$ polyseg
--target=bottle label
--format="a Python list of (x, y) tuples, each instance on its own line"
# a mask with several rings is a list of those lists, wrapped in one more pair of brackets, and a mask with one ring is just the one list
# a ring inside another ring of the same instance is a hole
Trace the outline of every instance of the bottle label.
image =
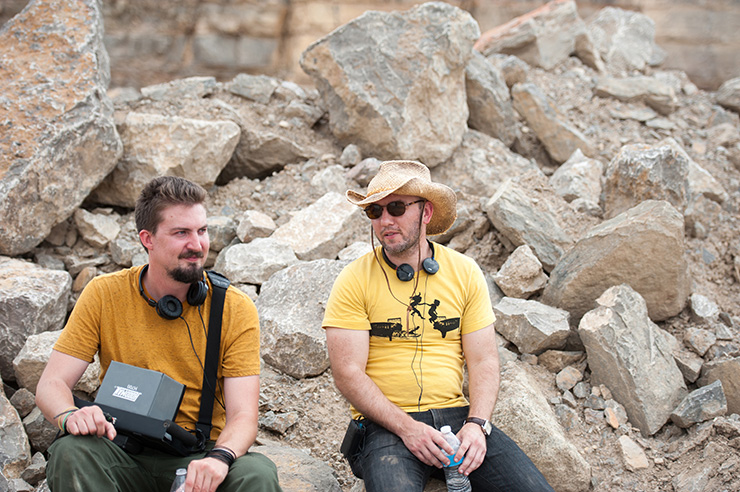
[(446, 455), (450, 461), (450, 464), (445, 466), (448, 467), (457, 466), (463, 463), (464, 459), (464, 456), (460, 458), (456, 463), (454, 460), (454, 454), (450, 455)]

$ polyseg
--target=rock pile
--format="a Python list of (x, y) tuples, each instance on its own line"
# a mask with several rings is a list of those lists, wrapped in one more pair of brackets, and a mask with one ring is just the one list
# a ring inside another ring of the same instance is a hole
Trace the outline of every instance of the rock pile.
[[(162, 174), (182, 175), (209, 188), (210, 265), (254, 298), (261, 316), (263, 369), (258, 447), (277, 462), (284, 490), (363, 490), (337, 452), (350, 413), (333, 385), (320, 321), (333, 280), (347, 262), (370, 250), (368, 222), (341, 194), (348, 188), (364, 188), (384, 158), (420, 159), (432, 168), (433, 178), (454, 187), (459, 196), (459, 216), (452, 229), (435, 239), (476, 259), (486, 274), (496, 314), (502, 370), (501, 391), (493, 420), (529, 454), (557, 491), (673, 490), (679, 492), (740, 489), (740, 302), (740, 246), (737, 235), (740, 200), (740, 83), (733, 79), (716, 93), (701, 92), (680, 72), (660, 71), (661, 50), (654, 42), (649, 17), (608, 7), (588, 23), (577, 17), (573, 0), (559, 0), (483, 35), (470, 15), (451, 5), (432, 1), (405, 12), (364, 14), (309, 46), (300, 60), (315, 89), (260, 75), (242, 75), (223, 83), (205, 75), (141, 89), (107, 88), (108, 70), (98, 3), (92, 0), (55, 10), (48, 0), (35, 0), (0, 30), (2, 88), (0, 97), (0, 325), (0, 371), (5, 387), (0, 399), (0, 490), (45, 490), (43, 455), (56, 433), (34, 405), (33, 392), (48, 355), (80, 291), (96, 275), (147, 262), (133, 226), (132, 207), (143, 182)], [(77, 386), (80, 394), (94, 395), (99, 369), (94, 363)]]

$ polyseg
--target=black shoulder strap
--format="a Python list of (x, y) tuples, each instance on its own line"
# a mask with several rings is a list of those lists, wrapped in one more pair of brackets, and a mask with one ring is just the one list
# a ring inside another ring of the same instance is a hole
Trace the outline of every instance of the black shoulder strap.
[(204, 371), (199, 418), (195, 428), (201, 432), (207, 442), (210, 438), (210, 433), (212, 425), (212, 416), (217, 385), (217, 367), (219, 358), (223, 310), (225, 301), (225, 295), (230, 282), (225, 276), (212, 271), (208, 271), (208, 276), (213, 287), (213, 291), (209, 321)]

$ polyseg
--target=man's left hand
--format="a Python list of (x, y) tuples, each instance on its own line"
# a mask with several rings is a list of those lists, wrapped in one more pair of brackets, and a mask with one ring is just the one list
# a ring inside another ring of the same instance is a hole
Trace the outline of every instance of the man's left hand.
[(486, 437), (479, 425), (472, 423), (466, 423), (457, 435), (461, 443), (455, 458), (455, 462), (464, 456), (465, 458), (463, 462), (459, 467), (459, 471), (467, 476), (481, 465), (485, 457), (487, 448)]
[(185, 484), (185, 492), (214, 492), (227, 476), (230, 467), (224, 462), (214, 458), (204, 458), (191, 461), (187, 469), (187, 478)]

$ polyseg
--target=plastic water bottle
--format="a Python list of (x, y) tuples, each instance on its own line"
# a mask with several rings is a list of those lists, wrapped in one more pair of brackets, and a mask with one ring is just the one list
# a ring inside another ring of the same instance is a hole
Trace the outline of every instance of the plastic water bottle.
[(468, 477), (458, 472), (458, 467), (462, 460), (456, 463), (454, 461), (454, 456), (460, 446), (460, 442), (456, 435), (451, 430), (451, 426), (442, 426), (440, 431), (447, 442), (453, 449), (453, 454), (448, 456), (450, 460), (450, 465), (444, 467), (445, 478), (448, 492), (471, 492), (472, 488)]
[(186, 468), (180, 468), (176, 470), (175, 478), (170, 489), (170, 492), (184, 492), (185, 488), (185, 484), (187, 471)]

